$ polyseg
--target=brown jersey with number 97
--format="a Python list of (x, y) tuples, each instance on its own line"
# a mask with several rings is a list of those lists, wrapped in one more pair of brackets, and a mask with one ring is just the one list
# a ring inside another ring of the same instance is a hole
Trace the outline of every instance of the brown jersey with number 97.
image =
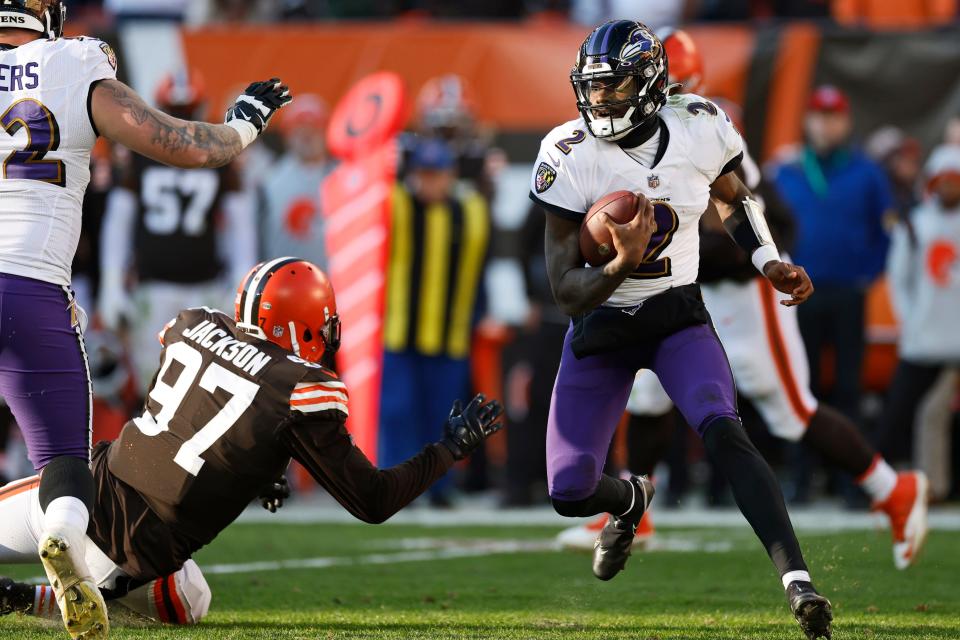
[[(431, 445), (410, 461), (388, 470), (377, 470), (351, 442), (344, 426), (348, 413), (348, 390), (333, 371), (301, 359), (272, 343), (238, 331), (233, 319), (220, 312), (203, 308), (184, 311), (164, 331), (160, 367), (151, 386), (143, 413), (125, 426), (118, 440), (94, 453), (94, 470), (100, 492), (91, 536), (130, 576), (146, 579), (175, 570), (197, 549), (206, 544), (235, 519), (263, 489), (280, 477), (292, 457), (303, 463), (326, 489), (357, 517), (369, 521), (383, 520), (422, 492), (452, 464), (452, 457), (444, 446)], [(141, 516), (159, 525), (144, 527)], [(126, 532), (139, 530), (139, 539)]]

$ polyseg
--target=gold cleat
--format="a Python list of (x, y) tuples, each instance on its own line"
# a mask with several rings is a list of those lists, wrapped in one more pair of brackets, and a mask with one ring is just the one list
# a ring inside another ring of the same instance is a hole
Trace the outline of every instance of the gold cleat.
[(97, 640), (106, 639), (109, 634), (109, 624), (106, 605), (98, 588), (91, 580), (80, 575), (69, 553), (69, 545), (64, 538), (53, 535), (45, 536), (39, 546), (40, 558), (55, 593), (65, 626), (67, 631), (74, 640)]

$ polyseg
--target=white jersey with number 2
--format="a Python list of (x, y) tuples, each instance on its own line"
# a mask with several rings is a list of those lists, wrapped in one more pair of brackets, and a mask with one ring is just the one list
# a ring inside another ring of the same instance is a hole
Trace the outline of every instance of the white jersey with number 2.
[(644, 262), (621, 285), (604, 305), (617, 307), (631, 307), (670, 288), (695, 283), (699, 266), (699, 219), (708, 206), (710, 185), (726, 170), (736, 166), (735, 160), (744, 152), (741, 136), (725, 113), (709, 100), (692, 94), (670, 96), (660, 112), (660, 147), (651, 166), (645, 166), (637, 157), (615, 143), (597, 139), (590, 135), (582, 118), (568, 122), (552, 130), (542, 141), (531, 182), (531, 198), (551, 213), (580, 223), (592, 204), (611, 192), (625, 190), (644, 193), (653, 203), (657, 227), (650, 241)]
[(116, 57), (108, 44), (88, 38), (62, 38), (55, 40), (39, 39), (17, 47), (0, 49), (0, 158), (3, 164), (0, 179), (0, 273), (14, 274), (60, 285), (70, 285), (72, 263), (80, 235), (82, 202), (89, 179), (90, 152), (98, 136), (89, 111), (89, 96), (94, 82), (116, 77)]

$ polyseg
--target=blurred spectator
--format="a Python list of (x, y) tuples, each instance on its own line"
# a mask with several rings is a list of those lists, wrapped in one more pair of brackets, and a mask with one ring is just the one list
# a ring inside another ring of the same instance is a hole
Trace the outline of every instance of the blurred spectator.
[(490, 203), (494, 197), (494, 184), (497, 171), (507, 163), (502, 151), (491, 148), (489, 137), (478, 127), (471, 90), (463, 78), (454, 73), (429, 79), (421, 89), (417, 98), (413, 132), (405, 134), (401, 140), (405, 154), (404, 170), (414, 149), (422, 138), (435, 138), (445, 141), (455, 156), (458, 179), (462, 185), (479, 193)]
[(701, 0), (571, 0), (571, 20), (587, 26), (594, 27), (608, 20), (619, 19), (639, 20), (651, 29), (656, 30), (668, 26), (686, 23), (696, 17)]
[(960, 146), (944, 145), (934, 151), (925, 169), (930, 197), (895, 228), (888, 266), (888, 276), (895, 310), (900, 320), (899, 362), (881, 421), (881, 451), (892, 459), (902, 458), (911, 452), (911, 436), (918, 406), (946, 368), (960, 366), (960, 334), (955, 326), (960, 313)]
[[(252, 199), (243, 191), (234, 168), (181, 170), (163, 165), (134, 154), (123, 180), (109, 193), (101, 240), (101, 278), (99, 314), (106, 330), (115, 330), (128, 323), (132, 329), (130, 349), (142, 393), (154, 374), (160, 351), (156, 333), (184, 308), (206, 305), (217, 308), (230, 308), (233, 288), (256, 261), (255, 223)], [(185, 70), (168, 75), (159, 85), (155, 100), (158, 107), (174, 116), (192, 120), (203, 120), (206, 98), (203, 80), (197, 72)]]
[(922, 151), (919, 141), (906, 135), (901, 129), (893, 126), (887, 126), (880, 129), (870, 136), (866, 145), (868, 155), (883, 166), (888, 176), (892, 190), (895, 210), (899, 219), (905, 219), (918, 203), (917, 186), (922, 166)]
[[(456, 172), (454, 155), (448, 144), (432, 138), (421, 142), (410, 157), (410, 173), (405, 184), (398, 184), (393, 194), (391, 247), (388, 265), (384, 343), (385, 347), (379, 439), (379, 465), (396, 465), (420, 450), (424, 443), (436, 440), (453, 398), (465, 398), (469, 390), (472, 334), (480, 314), (482, 277), (490, 231), (489, 215), (484, 199), (474, 192), (461, 197), (455, 195)], [(449, 478), (434, 485), (430, 495), (434, 505), (448, 504)]]
[(831, 403), (859, 424), (860, 383), (865, 343), (865, 296), (867, 289), (882, 271), (888, 243), (883, 221), (894, 205), (889, 184), (881, 168), (850, 144), (851, 122), (849, 102), (845, 94), (831, 86), (820, 86), (811, 95), (805, 120), (806, 143), (796, 160), (779, 168), (774, 180), (785, 202), (795, 213), (798, 225), (798, 237), (793, 258), (806, 268), (817, 289), (816, 295), (798, 308), (800, 326), (810, 363), (812, 388), (817, 396), (826, 400), (821, 379), (821, 356), (825, 346), (832, 345), (835, 355), (835, 379)]
[(276, 125), (284, 140), (285, 153), (268, 171), (261, 186), (260, 196), (262, 256), (266, 258), (285, 256), (297, 256), (326, 268), (326, 254), (323, 217), (320, 213), (320, 184), (333, 168), (327, 156), (325, 133), (328, 115), (327, 105), (317, 95), (297, 95), (296, 100), (280, 114)]

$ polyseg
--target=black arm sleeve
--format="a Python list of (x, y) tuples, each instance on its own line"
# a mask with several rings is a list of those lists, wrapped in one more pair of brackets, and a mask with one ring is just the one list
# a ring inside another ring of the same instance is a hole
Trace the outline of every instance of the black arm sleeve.
[(354, 516), (365, 522), (376, 524), (382, 523), (416, 498), (447, 472), (454, 462), (452, 455), (447, 448), (439, 444), (428, 445), (423, 451), (405, 462), (388, 469), (379, 469), (373, 465), (359, 448), (354, 445), (342, 421), (328, 417), (319, 417), (295, 422), (281, 432), (279, 437), (293, 458), (302, 464), (320, 485)]

